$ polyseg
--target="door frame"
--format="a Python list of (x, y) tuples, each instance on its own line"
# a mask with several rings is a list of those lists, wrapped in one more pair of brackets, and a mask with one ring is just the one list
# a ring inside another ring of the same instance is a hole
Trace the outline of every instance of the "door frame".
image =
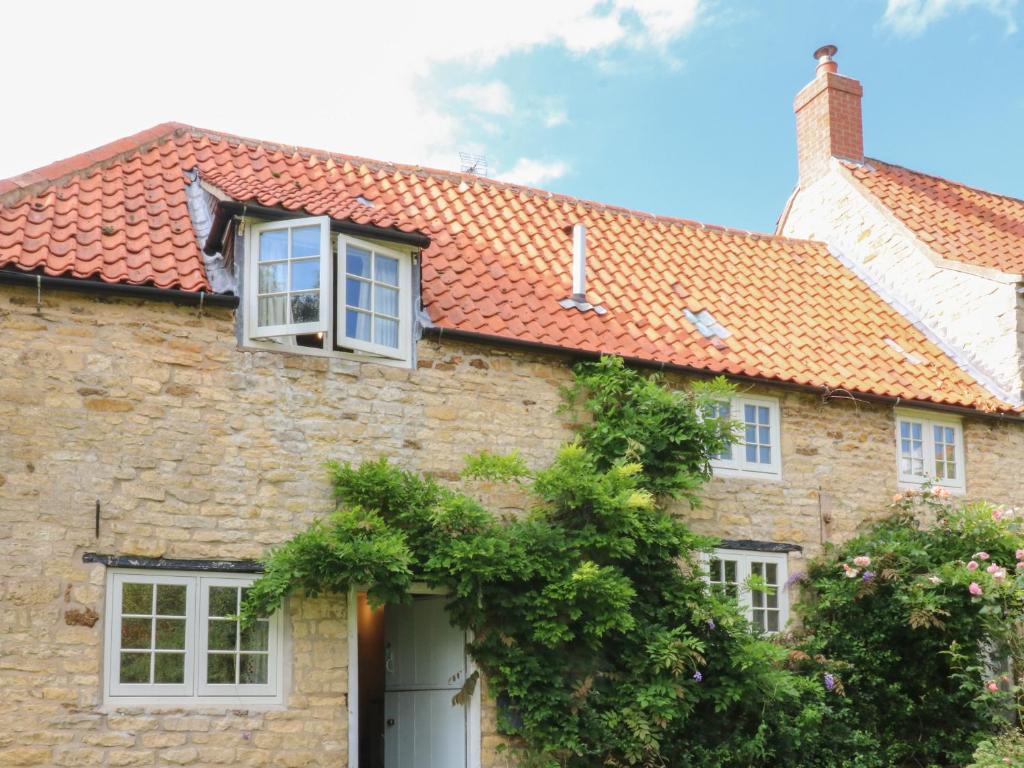
[[(348, 768), (359, 768), (359, 690), (357, 593), (366, 589), (355, 587), (350, 589), (347, 598), (348, 687), (347, 692), (348, 718)], [(481, 728), (482, 680), (478, 678), (467, 711), (466, 736), (467, 768), (481, 768)], [(448, 592), (442, 589), (436, 589), (417, 583), (410, 587), (410, 594), (447, 596)], [(467, 677), (479, 671), (471, 656), (466, 654)], [(467, 640), (472, 639), (472, 633), (467, 631)]]

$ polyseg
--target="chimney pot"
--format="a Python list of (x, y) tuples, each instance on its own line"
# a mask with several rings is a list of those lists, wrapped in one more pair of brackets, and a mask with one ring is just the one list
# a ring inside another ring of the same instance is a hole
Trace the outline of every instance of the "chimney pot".
[(816, 76), (820, 77), (825, 73), (834, 73), (838, 71), (838, 65), (833, 58), (838, 50), (835, 45), (829, 44), (820, 47), (814, 52), (813, 56), (817, 61)]

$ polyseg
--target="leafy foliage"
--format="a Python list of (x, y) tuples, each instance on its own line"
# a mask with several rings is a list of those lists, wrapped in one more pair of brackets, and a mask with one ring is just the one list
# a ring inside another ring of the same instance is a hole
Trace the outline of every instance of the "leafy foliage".
[[(697, 490), (709, 476), (709, 456), (721, 449), (734, 425), (705, 417), (712, 402), (729, 397), (729, 387), (719, 381), (676, 392), (610, 358), (577, 366), (565, 406), (577, 416), (577, 439), (561, 448), (549, 466), (532, 472), (519, 456), (487, 453), (468, 458), (464, 478), (518, 484), (533, 502), (523, 515), (500, 520), (469, 495), (381, 460), (328, 466), (339, 509), (271, 553), (242, 610), (244, 621), (276, 609), (292, 591), (345, 593), (352, 585), (364, 586), (375, 605), (406, 601), (413, 580), (446, 590), (451, 622), (474, 633), (469, 649), (501, 703), (499, 719), (523, 768), (602, 768), (622, 766), (849, 768), (940, 765), (966, 760), (979, 740), (992, 731), (1012, 687), (1007, 679), (988, 691), (977, 649), (984, 640), (1016, 648), (1021, 639), (1005, 628), (1019, 618), (1021, 578), (968, 571), (963, 559), (984, 548), (994, 561), (1011, 567), (1020, 532), (986, 506), (954, 511), (936, 494), (900, 499), (896, 515), (811, 566), (801, 609), (805, 628), (790, 645), (754, 634), (734, 602), (711, 590), (699, 572), (699, 556), (715, 543), (695, 535), (662, 505), (670, 497), (697, 503)], [(915, 525), (912, 506), (922, 502), (939, 514), (940, 525), (926, 530)], [(982, 596), (968, 593), (970, 582), (981, 579)]]
[[(897, 495), (891, 516), (810, 566), (799, 610), (805, 630), (800, 642), (805, 652), (826, 656), (835, 666), (846, 696), (834, 701), (836, 719), (869, 735), (880, 765), (965, 765), (979, 741), (1005, 725), (1018, 690), (1008, 675), (997, 670), (997, 662), (1008, 654), (1019, 654), (1024, 577), (1016, 562), (1023, 557), (1021, 528), (1013, 513), (987, 504), (951, 505), (945, 492), (927, 490)], [(936, 524), (922, 528), (920, 518), (934, 519)]]

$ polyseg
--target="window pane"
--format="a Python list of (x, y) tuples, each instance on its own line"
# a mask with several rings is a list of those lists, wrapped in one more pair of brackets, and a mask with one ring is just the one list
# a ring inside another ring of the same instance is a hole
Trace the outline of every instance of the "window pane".
[(121, 649), (148, 649), (152, 647), (152, 620), (148, 618), (122, 618), (121, 625)]
[(351, 338), (366, 341), (370, 341), (370, 316), (369, 314), (349, 309), (346, 313), (346, 335)]
[(765, 624), (765, 610), (754, 610), (752, 616), (752, 622), (755, 628), (764, 633), (766, 627)]
[(758, 463), (758, 455), (757, 446), (754, 444), (747, 444), (746, 447), (746, 458), (747, 462), (754, 463)]
[(269, 647), (269, 622), (265, 620), (259, 620), (249, 627), (241, 631), (241, 650), (267, 651)]
[(769, 611), (767, 617), (767, 629), (771, 632), (776, 632), (780, 630), (779, 621), (779, 613), (776, 611)]
[(264, 261), (283, 260), (288, 258), (288, 231), (283, 229), (265, 232), (260, 233), (259, 254), (259, 260)]
[(241, 654), (239, 661), (239, 684), (266, 684), (268, 680), (268, 655), (264, 654)]
[(320, 305), (319, 300), (319, 292), (314, 292), (310, 293), (296, 294), (291, 295), (292, 322), (299, 323), (316, 322), (319, 318)]
[(267, 298), (262, 297), (258, 299), (258, 326), (265, 327), (279, 325), (287, 324), (287, 296), (276, 296)]
[(770, 448), (766, 446), (762, 446), (759, 450), (759, 462), (763, 464), (771, 464)]
[(154, 671), (154, 683), (179, 684), (184, 682), (184, 653), (158, 653), (155, 658)]
[(185, 644), (186, 623), (185, 619), (156, 619), (156, 638), (155, 647), (159, 649), (167, 649), (184, 650)]
[(186, 602), (186, 585), (177, 585), (161, 584), (157, 586), (157, 614), (168, 616), (185, 616)]
[(320, 287), (320, 259), (311, 259), (291, 262), (291, 269), (292, 269), (290, 290), (294, 291), (316, 289)]
[(369, 279), (371, 276), (371, 256), (369, 251), (348, 244), (346, 251), (346, 269), (349, 274), (363, 277)]
[(212, 684), (235, 684), (236, 680), (235, 673), (235, 666), (236, 654), (208, 654), (207, 659), (207, 683)]
[(722, 561), (715, 559), (709, 560), (709, 579), (713, 582), (720, 582), (722, 579)]
[(292, 229), (292, 258), (300, 258), (320, 255), (320, 227), (316, 226), (306, 226)]
[(768, 584), (774, 585), (778, 585), (777, 574), (777, 565), (773, 563), (765, 563), (765, 579)]
[(724, 561), (725, 575), (725, 579), (727, 582), (734, 583), (737, 581), (737, 561), (728, 560)]
[(762, 425), (767, 425), (769, 422), (769, 411), (768, 407), (764, 406), (758, 406), (758, 423)]
[(151, 655), (148, 653), (122, 653), (120, 660), (120, 683), (142, 683), (146, 684), (150, 682), (150, 665)]
[(399, 292), (395, 289), (382, 286), (375, 286), (374, 291), (374, 313), (396, 317), (398, 316), (399, 300)]
[(399, 325), (398, 321), (385, 318), (375, 317), (374, 339), (375, 343), (398, 349), (398, 331)]
[(258, 293), (263, 294), (287, 291), (286, 274), (287, 263), (278, 263), (280, 264), (261, 265), (259, 268), (259, 280)]
[(350, 278), (346, 280), (346, 301), (347, 305), (368, 310), (370, 309), (371, 289), (371, 283)]
[(398, 286), (398, 260), (390, 257), (377, 255), (375, 262), (375, 279), (379, 282), (394, 286)]
[(209, 589), (209, 616), (214, 617), (224, 617), (237, 615), (238, 610), (238, 588), (234, 587), (225, 587), (211, 586)]
[(211, 650), (236, 650), (237, 632), (238, 622), (227, 620), (208, 619), (208, 648)]
[(124, 583), (122, 587), (122, 614), (152, 614), (153, 585), (140, 583)]

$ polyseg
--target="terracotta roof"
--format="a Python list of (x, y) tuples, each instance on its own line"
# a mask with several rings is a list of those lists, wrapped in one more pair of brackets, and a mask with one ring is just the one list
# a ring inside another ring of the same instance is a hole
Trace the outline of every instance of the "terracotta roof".
[[(185, 198), (185, 172), (198, 169), (200, 177), (236, 199), (427, 234), (433, 242), (422, 254), (422, 292), (425, 309), (437, 327), (575, 350), (618, 354), (631, 358), (722, 373), (989, 410), (1010, 410), (819, 244), (728, 229), (631, 211), (471, 176), (258, 142), (171, 124), (137, 136), (133, 150), (123, 142), (0, 185), (0, 265), (116, 282), (147, 283), (192, 291), (208, 289), (201, 254), (190, 224)], [(587, 224), (589, 297), (607, 308), (605, 315), (559, 306), (571, 288), (571, 224)], [(686, 315), (707, 311), (728, 335), (706, 337)]]
[(858, 181), (939, 256), (954, 261), (1015, 274), (1024, 274), (1024, 200), (987, 192), (942, 178), (914, 171), (873, 159), (867, 159), (864, 164), (844, 163)]

